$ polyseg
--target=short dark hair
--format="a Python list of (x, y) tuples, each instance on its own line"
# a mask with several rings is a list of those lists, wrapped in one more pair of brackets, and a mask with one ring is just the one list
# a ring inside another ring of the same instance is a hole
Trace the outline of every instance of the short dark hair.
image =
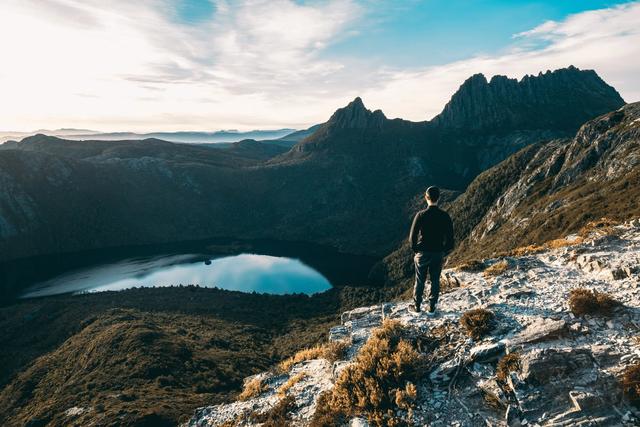
[(434, 186), (430, 186), (426, 191), (425, 193), (428, 198), (433, 202), (437, 202), (440, 196), (440, 190), (438, 187)]

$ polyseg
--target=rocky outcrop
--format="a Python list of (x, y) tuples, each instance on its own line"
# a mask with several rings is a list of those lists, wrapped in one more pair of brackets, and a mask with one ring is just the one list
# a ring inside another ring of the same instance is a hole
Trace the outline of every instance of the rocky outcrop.
[[(504, 132), (511, 129), (563, 129), (569, 131), (576, 128), (591, 118), (619, 108), (624, 105), (624, 101), (613, 87), (609, 86), (592, 70), (580, 70), (572, 66), (565, 69), (541, 73), (536, 76), (527, 75), (519, 81), (498, 75), (488, 81), (483, 74), (477, 74), (467, 79), (453, 96), (442, 112), (432, 121), (438, 126), (444, 129), (461, 130), (467, 132), (491, 132), (498, 129)], [(567, 97), (568, 92), (577, 96)]]
[[(335, 362), (331, 370), (322, 359), (300, 362), (290, 372), (262, 374), (267, 386), (261, 395), (246, 401), (200, 408), (187, 426), (218, 426), (233, 419), (237, 425), (253, 425), (244, 418), (247, 414), (268, 411), (282, 396), (277, 396), (277, 390), (288, 379), (302, 372), (308, 373), (303, 382), (290, 393), (296, 404), (290, 415), (290, 425), (304, 426), (310, 422), (320, 390), (330, 390), (341, 371), (352, 362), (358, 351), (385, 319), (397, 319), (415, 336), (427, 336), (431, 331), (447, 329), (446, 344), (436, 352), (446, 354), (421, 377), (413, 378), (419, 392), (411, 414), (399, 410), (398, 414), (413, 425), (458, 426), (487, 425), (603, 426), (638, 425), (640, 412), (625, 400), (618, 382), (622, 371), (631, 364), (640, 362), (640, 349), (637, 338), (640, 315), (640, 277), (637, 273), (619, 278), (601, 274), (606, 269), (637, 265), (640, 260), (640, 221), (620, 225), (612, 229), (617, 238), (603, 238), (601, 233), (593, 233), (579, 244), (509, 259), (510, 268), (496, 276), (487, 276), (479, 272), (448, 270), (444, 274), (456, 276), (461, 286), (441, 296), (438, 316), (434, 318), (409, 312), (407, 302), (389, 303), (352, 310), (342, 315), (342, 324), (331, 329), (329, 340), (347, 341), (350, 346), (343, 360)], [(575, 287), (585, 287), (608, 293), (622, 304), (608, 317), (577, 317), (568, 309), (567, 296)], [(458, 322), (464, 311), (480, 307), (490, 310), (495, 314), (495, 323), (490, 334), (478, 342), (466, 337)], [(517, 355), (517, 366), (498, 375), (495, 364), (506, 355)], [(583, 258), (591, 256), (602, 260), (599, 270), (583, 269)], [(354, 418), (350, 425), (367, 425), (363, 418)]]

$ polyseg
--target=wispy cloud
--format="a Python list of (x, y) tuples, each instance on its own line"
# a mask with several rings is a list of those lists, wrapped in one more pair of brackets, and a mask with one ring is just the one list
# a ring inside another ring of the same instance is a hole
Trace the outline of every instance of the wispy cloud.
[(578, 14), (559, 22), (549, 22), (515, 36), (510, 50), (429, 68), (396, 68), (391, 63), (382, 68), (355, 52), (349, 57), (329, 55), (329, 47), (362, 31), (368, 31), (378, 15), (371, 11), (379, 2), (356, 0), (328, 0), (313, 2), (286, 0), (213, 1), (213, 13), (202, 19), (186, 21), (177, 20), (175, 2), (168, 0), (110, 0), (4, 0), (0, 6), (0, 94), (0, 129), (31, 129), (45, 127), (73, 126), (113, 130), (156, 130), (242, 128), (301, 126), (325, 120), (333, 110), (359, 94), (374, 108), (382, 108), (388, 116), (422, 120), (437, 113), (460, 83), (472, 73), (522, 75), (573, 64), (582, 68), (594, 68), (629, 101), (640, 100), (640, 90), (636, 77), (640, 71), (640, 3)]

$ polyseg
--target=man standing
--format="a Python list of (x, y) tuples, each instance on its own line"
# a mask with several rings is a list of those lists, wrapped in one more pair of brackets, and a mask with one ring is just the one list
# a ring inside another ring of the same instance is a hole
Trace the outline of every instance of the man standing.
[(440, 191), (438, 187), (432, 186), (426, 190), (425, 197), (428, 207), (415, 215), (411, 229), (409, 239), (414, 253), (415, 277), (413, 296), (414, 303), (412, 309), (416, 312), (420, 312), (427, 272), (429, 276), (431, 285), (429, 295), (429, 308), (428, 315), (433, 316), (435, 312), (440, 290), (440, 276), (444, 259), (454, 248), (453, 225), (451, 218), (446, 212), (438, 207), (438, 203), (440, 196)]

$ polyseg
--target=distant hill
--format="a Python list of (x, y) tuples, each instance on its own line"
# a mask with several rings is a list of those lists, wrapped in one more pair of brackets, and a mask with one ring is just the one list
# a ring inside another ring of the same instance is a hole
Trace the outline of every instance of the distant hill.
[[(271, 238), (328, 244), (346, 252), (383, 256), (396, 247), (404, 236), (414, 208), (412, 201), (427, 185), (434, 184), (462, 193), (476, 176), (524, 147), (538, 142), (573, 136), (581, 123), (625, 105), (617, 92), (591, 72), (572, 68), (523, 79), (526, 87), (488, 83), (482, 91), (469, 91), (464, 83), (440, 116), (431, 121), (417, 122), (386, 118), (382, 111), (369, 111), (359, 98), (335, 112), (328, 121), (314, 128), (310, 135), (293, 135), (301, 140), (283, 154), (254, 141), (244, 141), (222, 150), (191, 144), (175, 144), (155, 139), (140, 141), (72, 141), (39, 135), (0, 147), (0, 238), (0, 260), (55, 252), (225, 236), (240, 238)], [(489, 104), (496, 117), (510, 116), (509, 126), (500, 121), (488, 121), (478, 128), (457, 105), (459, 99), (474, 103), (474, 111), (486, 111)], [(548, 108), (556, 102), (560, 109), (572, 106), (571, 119), (561, 115), (545, 115)], [(510, 89), (511, 106), (502, 106), (494, 100)], [(520, 109), (512, 106), (531, 105), (533, 109)]]
[(44, 134), (72, 140), (94, 140), (107, 141), (130, 140), (159, 139), (172, 142), (185, 143), (212, 143), (235, 142), (247, 139), (273, 140), (282, 138), (297, 132), (295, 129), (284, 128), (273, 130), (255, 130), (242, 132), (238, 131), (217, 131), (211, 132), (189, 131), (140, 133), (130, 132), (102, 132), (80, 129), (39, 130), (33, 133), (25, 132), (0, 132), (0, 143), (12, 140), (19, 140), (26, 137), (38, 134)]

